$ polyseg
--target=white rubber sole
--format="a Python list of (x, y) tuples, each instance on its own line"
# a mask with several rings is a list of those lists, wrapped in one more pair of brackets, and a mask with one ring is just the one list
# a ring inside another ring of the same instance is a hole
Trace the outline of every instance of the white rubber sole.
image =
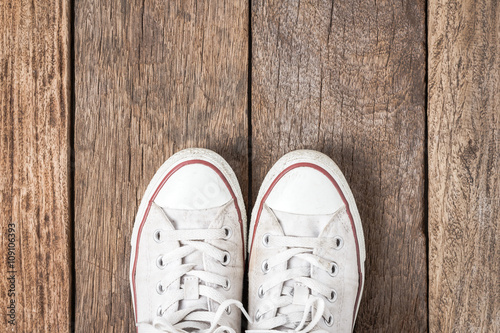
[(180, 151), (168, 158), (155, 174), (148, 186), (143, 196), (136, 215), (131, 240), (130, 273), (129, 279), (133, 290), (132, 281), (133, 268), (136, 252), (136, 247), (138, 234), (141, 223), (148, 206), (150, 199), (166, 175), (174, 168), (178, 165), (186, 161), (193, 160), (201, 160), (206, 161), (212, 164), (220, 170), (228, 182), (237, 200), (237, 204), (240, 210), (243, 227), (244, 249), (246, 249), (247, 239), (247, 218), (242, 193), (236, 175), (228, 163), (218, 154), (210, 150), (201, 148), (189, 148)]
[[(366, 251), (364, 237), (361, 220), (352, 192), (342, 172), (332, 159), (326, 155), (317, 151), (309, 150), (297, 150), (286, 154), (277, 161), (266, 175), (260, 189), (255, 203), (251, 215), (250, 233), (248, 241), (248, 250), (250, 253), (250, 249), (253, 239), (253, 232), (259, 208), (262, 202), (263, 197), (276, 177), (289, 166), (299, 163), (312, 163), (317, 165), (329, 172), (330, 174), (338, 184), (349, 205), (350, 211), (354, 221), (360, 254), (361, 270), (363, 276), (360, 296), (364, 288)], [(359, 309), (359, 302), (356, 311), (356, 316)]]

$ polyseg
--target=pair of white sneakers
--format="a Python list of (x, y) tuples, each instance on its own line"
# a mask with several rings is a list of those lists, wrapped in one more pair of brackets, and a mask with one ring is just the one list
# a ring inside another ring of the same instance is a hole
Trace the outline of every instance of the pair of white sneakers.
[(242, 302), (247, 242), (246, 216), (242, 194), (236, 177), (228, 163), (218, 154), (206, 149), (186, 149), (174, 155), (163, 164), (150, 183), (140, 205), (136, 218), (131, 241), (130, 279), (137, 333), (168, 332), (224, 332), (233, 333), (241, 331), (241, 311), (248, 319), (247, 333), (270, 332), (351, 332), (356, 318), (364, 283), (365, 246), (361, 222), (352, 193), (341, 171), (329, 157), (316, 151), (300, 150), (284, 155), (269, 171), (260, 189), (252, 214), (248, 244), (248, 314), (244, 308)]

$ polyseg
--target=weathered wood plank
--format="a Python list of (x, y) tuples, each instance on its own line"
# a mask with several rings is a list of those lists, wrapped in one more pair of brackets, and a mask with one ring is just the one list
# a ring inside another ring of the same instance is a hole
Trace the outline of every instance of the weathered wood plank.
[[(1, 307), (0, 326), (6, 332), (69, 332), (71, 319), (71, 273), (69, 179), (69, 126), (71, 107), (70, 100), (69, 1), (52, 0), (43, 2), (19, 1), (0, 1), (0, 222), (1, 226), (0, 237), (0, 293)], [(15, 303), (15, 325), (9, 324), (11, 311), (8, 307), (13, 299)], [(15, 293), (11, 294), (11, 282), (12, 274), (15, 275)]]
[(430, 0), (429, 5), (429, 78), (428, 96), (429, 152), (429, 233), (430, 237), (429, 288), (430, 330), (434, 332), (498, 332), (500, 326), (500, 83), (500, 2), (491, 0), (472, 1)]
[(278, 158), (288, 151), (303, 148), (319, 150), (329, 155), (339, 164), (351, 186), (359, 207), (367, 240), (366, 284), (357, 322), (357, 331), (404, 332), (421, 332), (427, 330), (427, 294), (426, 239), (424, 217), (425, 83), (425, 1), (270, 1), (252, 0), (252, 90), (253, 194), (255, 198), (264, 175)]
[(247, 130), (248, 4), (246, 0), (236, 1), (111, 1), (84, 0), (75, 3), (76, 129), (75, 213), (76, 227), (76, 331), (120, 332), (133, 331), (134, 326), (128, 274), (129, 270), (130, 237), (136, 210), (146, 187), (157, 168), (173, 153), (183, 148), (196, 146), (210, 148), (221, 154), (235, 170), (244, 192), (248, 185)]

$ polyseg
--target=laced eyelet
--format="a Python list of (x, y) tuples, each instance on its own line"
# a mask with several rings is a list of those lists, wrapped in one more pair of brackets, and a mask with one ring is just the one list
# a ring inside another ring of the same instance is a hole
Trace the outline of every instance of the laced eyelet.
[(225, 235), (224, 239), (229, 239), (231, 237), (232, 233), (232, 229), (230, 227), (226, 226), (225, 225), (222, 229), (224, 230)]
[(264, 260), (262, 263), (261, 268), (264, 274), (267, 274), (268, 273), (270, 269), (269, 270), (269, 265), (267, 260)]
[(231, 308), (231, 306), (227, 306), (229, 307), (226, 307), (225, 311), (227, 315), (230, 315), (232, 311)]
[(226, 279), (226, 282), (224, 286), (221, 287), (225, 290), (229, 290), (231, 286), (230, 284), (230, 280), (228, 279)]
[(344, 243), (343, 238), (339, 236), (335, 236), (334, 238), (335, 242), (335, 250), (339, 250), (343, 247)]
[(159, 317), (163, 316), (163, 311), (161, 306), (159, 306), (157, 310), (157, 316), (161, 316)]
[(333, 277), (337, 275), (339, 271), (339, 269), (338, 265), (334, 262), (333, 261), (330, 265), (330, 267), (329, 274)]
[(333, 316), (334, 315), (330, 315), (328, 319), (323, 318), (325, 324), (330, 327), (332, 326), (334, 321)]
[(161, 285), (161, 281), (159, 281), (156, 287), (156, 290), (159, 295), (162, 295), (166, 290), (162, 284)]
[(337, 293), (333, 288), (330, 294), (330, 298), (329, 296), (328, 301), (332, 303), (336, 301), (337, 299)]
[(162, 242), (161, 237), (161, 230), (159, 229), (155, 231), (154, 234), (153, 239), (154, 237), (155, 242), (160, 243)]
[(223, 261), (222, 259), (221, 263), (223, 266), (227, 266), (229, 263), (231, 258), (229, 252), (225, 251), (224, 252)]
[(262, 317), (262, 315), (261, 315), (259, 310), (257, 310), (255, 314), (254, 318), (256, 322), (259, 322)]
[(159, 269), (164, 269), (166, 267), (166, 263), (163, 260), (163, 256), (162, 255), (158, 256), (158, 257), (156, 261), (156, 264)]
[(263, 298), (264, 297), (264, 293), (262, 285), (261, 285), (258, 290), (258, 296), (259, 298)]
[(269, 247), (269, 240), (270, 234), (265, 234), (262, 239), (262, 242), (265, 247)]

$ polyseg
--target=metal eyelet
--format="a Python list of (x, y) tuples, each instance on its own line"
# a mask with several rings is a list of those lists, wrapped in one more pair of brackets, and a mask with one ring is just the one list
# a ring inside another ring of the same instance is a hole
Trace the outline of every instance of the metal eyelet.
[(330, 315), (328, 319), (323, 318), (325, 324), (330, 327), (333, 325), (334, 321), (333, 315)]
[(335, 236), (334, 238), (335, 242), (335, 250), (339, 250), (343, 247), (344, 243), (343, 238), (339, 236)]
[(166, 263), (163, 260), (163, 255), (162, 255), (158, 256), (158, 257), (156, 261), (156, 264), (159, 269), (164, 269), (166, 267)]
[(330, 267), (329, 274), (333, 277), (337, 275), (339, 271), (339, 269), (338, 265), (334, 262), (333, 261), (330, 265)]
[(153, 237), (155, 241), (155, 242), (160, 243), (162, 242), (161, 237), (161, 230), (159, 229), (154, 232), (154, 237)]
[(231, 237), (232, 233), (232, 229), (230, 227), (226, 226), (225, 225), (222, 229), (224, 230), (225, 235), (224, 239), (229, 239)]
[(258, 296), (259, 298), (263, 298), (264, 297), (264, 293), (262, 285), (261, 285), (258, 290)]
[(259, 322), (262, 317), (262, 315), (261, 315), (259, 310), (257, 310), (255, 314), (254, 318), (256, 322)]
[(223, 266), (227, 266), (229, 263), (231, 258), (229, 252), (225, 251), (224, 252), (223, 261), (222, 259), (221, 263)]
[(161, 285), (161, 281), (159, 281), (156, 287), (156, 290), (159, 295), (162, 295), (166, 290), (162, 284)]
[(227, 306), (229, 307), (226, 307), (225, 311), (227, 315), (230, 315), (232, 311), (231, 308), (231, 306)]
[(270, 234), (265, 234), (262, 239), (262, 242), (265, 247), (269, 247), (269, 240)]
[(230, 284), (230, 280), (228, 279), (226, 279), (226, 282), (224, 286), (221, 287), (225, 290), (229, 290), (231, 286)]
[(164, 313), (161, 306), (159, 306), (157, 310), (157, 316), (161, 316), (159, 317), (163, 316), (163, 312)]
[(264, 274), (267, 274), (268, 273), (270, 269), (269, 268), (268, 260), (264, 260), (262, 263), (261, 268)]
[(332, 303), (336, 301), (337, 299), (337, 293), (333, 288), (330, 294), (330, 298), (329, 296), (328, 301)]

